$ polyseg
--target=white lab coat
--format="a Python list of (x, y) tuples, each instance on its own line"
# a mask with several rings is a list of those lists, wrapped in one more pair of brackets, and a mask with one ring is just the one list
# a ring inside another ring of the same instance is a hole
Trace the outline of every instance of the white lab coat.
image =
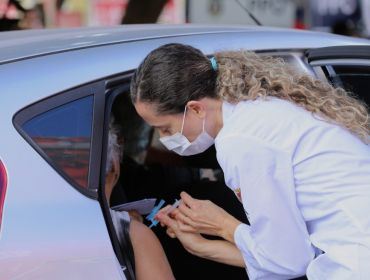
[(290, 279), (306, 274), (309, 280), (338, 279), (370, 279), (370, 147), (362, 142), (358, 138), (339, 126), (324, 121), (292, 103), (274, 97), (267, 100), (244, 101), (234, 105), (224, 102), (222, 110), (224, 125), (215, 140), (218, 160), (225, 174), (225, 183), (240, 197), (251, 225), (242, 224), (238, 226), (234, 234), (236, 245), (242, 252), (250, 279)]

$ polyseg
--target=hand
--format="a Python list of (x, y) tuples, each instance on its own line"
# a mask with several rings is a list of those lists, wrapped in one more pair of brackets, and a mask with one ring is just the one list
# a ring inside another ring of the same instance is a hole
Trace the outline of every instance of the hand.
[(171, 232), (171, 237), (177, 237), (187, 251), (192, 254), (200, 257), (230, 265), (242, 267), (245, 267), (244, 259), (241, 253), (237, 247), (233, 244), (227, 241), (223, 240), (209, 240), (203, 237), (198, 233), (192, 233), (181, 230), (185, 225), (180, 221), (178, 221), (163, 212), (157, 215), (158, 220), (160, 220), (162, 224), (167, 226), (167, 233)]
[(201, 233), (210, 235), (219, 236), (233, 243), (235, 242), (233, 237), (236, 227), (242, 223), (229, 214), (224, 210), (210, 201), (208, 200), (201, 200), (195, 199), (185, 192), (180, 193), (182, 200), (180, 206), (173, 213), (177, 220), (183, 222), (182, 231), (185, 231), (195, 233)]
[[(172, 218), (174, 218), (174, 213), (172, 212), (169, 214), (167, 214), (167, 212), (171, 207), (171, 205), (167, 205), (167, 206), (159, 210), (160, 211), (156, 214), (155, 219), (159, 221), (161, 226), (163, 227), (167, 225), (163, 222), (161, 222), (162, 217), (160, 216), (164, 215), (168, 215)], [(169, 227), (168, 226), (166, 232), (168, 236), (172, 238), (176, 238), (176, 236), (173, 230)]]
[(164, 208), (158, 213), (156, 217), (160, 222), (162, 226), (167, 226), (167, 234), (172, 238), (178, 238), (186, 250), (193, 255), (202, 256), (203, 252), (209, 241), (203, 237), (198, 233), (194, 233), (183, 231), (181, 229), (185, 226), (182, 222), (175, 219), (166, 214), (166, 210), (171, 206)]

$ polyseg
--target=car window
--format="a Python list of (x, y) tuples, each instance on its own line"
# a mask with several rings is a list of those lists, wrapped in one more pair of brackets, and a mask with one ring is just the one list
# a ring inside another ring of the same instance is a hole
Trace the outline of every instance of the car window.
[(370, 106), (370, 66), (347, 66), (335, 65), (332, 66), (334, 71), (329, 76), (330, 81), (338, 86), (340, 86), (353, 93), (359, 98), (366, 102)]
[(313, 49), (306, 51), (306, 56), (316, 75), (321, 79), (327, 80), (337, 87), (342, 87), (346, 90), (353, 93), (357, 97), (370, 105), (370, 97), (369, 93), (370, 85), (370, 47), (366, 45), (354, 45), (350, 46), (346, 45), (336, 46)]
[(89, 96), (65, 104), (45, 112), (32, 118), (23, 124), (22, 128), (27, 134), (46, 155), (54, 166), (67, 177), (80, 187), (87, 188), (88, 182), (89, 162), (91, 141), (93, 110), (93, 97)]

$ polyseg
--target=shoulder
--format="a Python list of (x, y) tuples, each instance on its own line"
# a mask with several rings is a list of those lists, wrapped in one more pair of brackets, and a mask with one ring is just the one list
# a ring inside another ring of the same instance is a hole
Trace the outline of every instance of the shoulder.
[(273, 120), (272, 123), (276, 123), (282, 120), (286, 121), (288, 120), (292, 120), (297, 117), (306, 117), (311, 118), (311, 113), (294, 103), (289, 101), (273, 97), (266, 97), (268, 98), (253, 100), (255, 101), (245, 101), (238, 103), (239, 110), (239, 114), (247, 114), (249, 118), (254, 121), (260, 120), (263, 121), (269, 121)]
[(268, 145), (276, 146), (291, 146), (291, 142), (287, 145), (286, 140), (294, 141), (294, 138), (301, 132), (308, 120), (313, 118), (310, 113), (294, 104), (293, 103), (275, 98), (270, 98), (266, 99), (258, 99), (254, 101), (243, 101), (238, 103), (229, 117), (224, 123), (224, 125), (216, 139), (216, 146), (225, 145), (228, 137), (237, 135), (245, 137), (253, 138)]
[(253, 163), (254, 166), (262, 165), (266, 165), (266, 161), (272, 164), (278, 159), (284, 159), (284, 161), (290, 162), (291, 157), (289, 151), (284, 150), (283, 148), (275, 144), (253, 136), (238, 134), (233, 134), (224, 137), (220, 142), (216, 142), (217, 158), (221, 166), (223, 166), (228, 163), (232, 163), (232, 165), (236, 167), (240, 165), (248, 165)]

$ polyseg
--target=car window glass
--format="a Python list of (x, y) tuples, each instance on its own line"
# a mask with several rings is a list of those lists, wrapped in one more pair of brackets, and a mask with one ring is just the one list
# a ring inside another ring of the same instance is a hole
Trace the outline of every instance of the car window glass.
[(129, 93), (125, 93), (118, 96), (115, 100), (115, 105), (112, 112), (117, 122), (121, 124), (121, 131), (120, 135), (123, 140), (124, 144), (123, 154), (130, 157), (136, 159), (134, 160), (142, 161), (143, 154), (147, 150), (152, 132), (152, 128), (147, 124), (145, 122), (137, 113), (134, 106), (132, 104)]
[(348, 91), (353, 92), (356, 96), (364, 101), (370, 106), (370, 66), (337, 66), (333, 66), (334, 74), (330, 75), (329, 79), (337, 85), (344, 87)]
[(67, 103), (43, 113), (27, 121), (22, 127), (24, 130), (47, 156), (55, 167), (80, 187), (86, 188), (88, 184), (89, 161), (91, 141), (92, 123), (93, 97), (89, 96), (72, 102)]

